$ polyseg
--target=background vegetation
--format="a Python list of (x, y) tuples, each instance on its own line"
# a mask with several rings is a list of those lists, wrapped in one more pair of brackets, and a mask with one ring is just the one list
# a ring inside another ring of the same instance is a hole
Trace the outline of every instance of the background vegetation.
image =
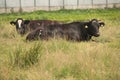
[[(70, 10), (48, 11), (38, 11), (27, 13), (18, 13), (0, 14), (0, 80), (120, 80), (120, 9), (94, 9), (90, 10)], [(93, 37), (93, 39), (97, 41), (95, 42), (91, 41), (87, 42), (71, 42), (63, 40), (58, 40), (40, 41), (26, 42), (25, 39), (26, 35), (22, 37), (16, 33), (15, 27), (9, 24), (10, 21), (14, 20), (20, 17), (26, 19), (48, 19), (62, 21), (68, 22), (77, 21), (87, 21), (94, 18), (100, 19), (106, 23), (105, 27), (104, 28), (100, 28), (101, 36), (97, 38)]]

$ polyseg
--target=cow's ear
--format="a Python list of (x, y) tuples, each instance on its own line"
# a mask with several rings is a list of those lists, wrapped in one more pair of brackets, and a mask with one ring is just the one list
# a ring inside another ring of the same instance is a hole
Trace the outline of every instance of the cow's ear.
[(29, 24), (30, 20), (24, 20), (24, 24)]
[(99, 26), (104, 26), (106, 24), (103, 22), (98, 23), (101, 25)]
[(13, 21), (10, 22), (11, 25), (15, 25), (17, 23)]

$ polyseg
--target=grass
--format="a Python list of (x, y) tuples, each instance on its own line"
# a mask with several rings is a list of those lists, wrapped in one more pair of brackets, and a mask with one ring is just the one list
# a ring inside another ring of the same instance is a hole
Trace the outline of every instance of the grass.
[[(22, 13), (4, 14), (0, 14), (0, 67), (0, 80), (120, 80), (120, 62), (119, 64), (120, 58), (120, 14), (120, 9), (86, 9), (84, 10), (70, 10), (48, 11), (37, 11), (28, 13), (26, 12)], [(16, 33), (15, 27), (9, 24), (10, 21), (14, 20), (19, 17), (21, 17), (25, 19), (47, 19), (63, 21), (67, 22), (78, 21), (84, 21), (89, 20), (95, 18), (100, 19), (106, 23), (105, 27), (104, 28), (100, 28), (101, 36), (96, 38), (97, 37), (93, 37), (93, 39), (97, 41), (95, 42), (91, 41), (87, 42), (72, 42), (60, 39), (57, 40), (41, 41), (26, 42), (25, 39), (26, 35), (22, 37)]]
[(25, 51), (23, 48), (19, 47), (16, 49), (15, 50), (14, 55), (12, 52), (10, 55), (10, 64), (14, 65), (13, 66), (13, 67), (17, 67), (15, 66), (22, 68), (30, 67), (31, 66), (38, 62), (38, 61), (40, 58), (42, 54), (43, 49), (42, 46), (43, 46), (42, 43), (35, 43), (32, 48), (31, 48), (28, 50), (25, 49)]

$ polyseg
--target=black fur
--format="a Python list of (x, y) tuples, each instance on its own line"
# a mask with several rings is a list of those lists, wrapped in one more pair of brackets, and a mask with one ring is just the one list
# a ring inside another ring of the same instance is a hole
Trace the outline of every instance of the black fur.
[[(46, 40), (50, 38), (54, 38), (59, 36), (61, 38), (65, 38), (66, 40), (79, 41), (89, 41), (93, 35), (94, 36), (96, 37), (100, 36), (99, 29), (99, 28), (101, 25), (105, 25), (105, 24), (104, 22), (100, 22), (96, 19), (92, 19), (91, 21), (83, 22), (75, 22), (64, 24), (56, 24), (52, 25), (44, 26), (44, 29), (42, 31), (42, 37), (37, 35), (37, 37), (39, 37), (41, 39), (46, 39)], [(28, 34), (27, 38), (25, 39), (30, 40), (33, 38), (28, 38), (28, 36), (32, 35), (33, 34), (37, 33), (37, 31), (40, 31), (40, 28), (37, 29), (32, 32)], [(35, 35), (34, 37), (36, 37)]]

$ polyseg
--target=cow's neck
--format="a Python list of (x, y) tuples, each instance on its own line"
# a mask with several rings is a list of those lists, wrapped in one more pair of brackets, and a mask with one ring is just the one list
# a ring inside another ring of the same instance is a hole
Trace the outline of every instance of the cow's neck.
[(29, 24), (25, 24), (25, 32), (26, 34), (29, 30), (30, 32)]

